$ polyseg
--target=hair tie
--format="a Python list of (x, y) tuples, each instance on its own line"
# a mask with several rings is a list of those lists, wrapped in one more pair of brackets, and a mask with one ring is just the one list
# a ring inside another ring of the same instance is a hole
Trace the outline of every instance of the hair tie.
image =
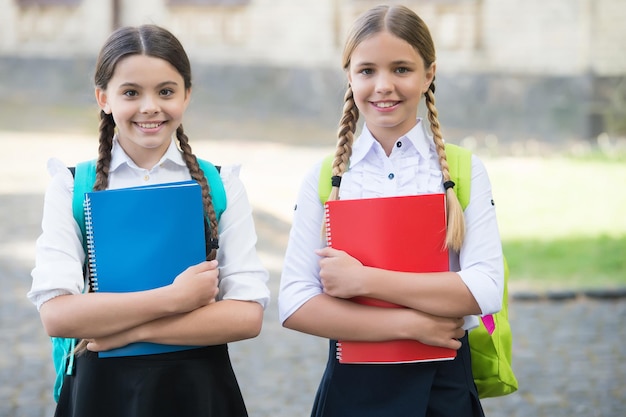
[(331, 179), (331, 183), (332, 187), (340, 187), (342, 177), (340, 176), (332, 176)]
[(449, 180), (443, 183), (444, 190), (446, 190), (446, 191), (451, 188), (454, 188), (455, 184), (453, 181)]
[(215, 250), (219, 249), (218, 239), (211, 238), (209, 241), (209, 245), (210, 249), (215, 249)]

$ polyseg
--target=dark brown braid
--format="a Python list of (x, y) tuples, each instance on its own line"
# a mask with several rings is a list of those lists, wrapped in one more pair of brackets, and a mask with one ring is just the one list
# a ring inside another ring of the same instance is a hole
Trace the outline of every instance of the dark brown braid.
[[(111, 155), (115, 124), (112, 116), (100, 110), (100, 124), (99, 128), (100, 132), (99, 139), (99, 153), (96, 165), (96, 179), (92, 190), (96, 191), (105, 190), (108, 186), (108, 177), (111, 159)], [(90, 275), (88, 275), (88, 291), (93, 293), (93, 282)]]
[(108, 114), (103, 111), (100, 111), (100, 122), (99, 129), (100, 133), (99, 138), (99, 151), (96, 167), (96, 180), (93, 189), (95, 191), (105, 190), (108, 186), (108, 178), (111, 159), (111, 154), (113, 142), (115, 123), (111, 114)]
[[(181, 125), (176, 129), (176, 134), (180, 148), (183, 153), (183, 157), (193, 179), (197, 181), (202, 186), (202, 193), (204, 210), (207, 214), (209, 219), (209, 230), (206, 234), (210, 233), (208, 241), (218, 243), (218, 223), (210, 192), (210, 186), (202, 170), (200, 169), (197, 158), (193, 153), (187, 136), (184, 132), (183, 126)], [(209, 245), (207, 249), (207, 260), (212, 260), (216, 258), (216, 248)]]

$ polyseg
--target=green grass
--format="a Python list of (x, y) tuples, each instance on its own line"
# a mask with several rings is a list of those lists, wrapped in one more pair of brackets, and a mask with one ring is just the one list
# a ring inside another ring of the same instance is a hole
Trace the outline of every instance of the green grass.
[(493, 186), (504, 249), (511, 271), (511, 287), (554, 288), (573, 288), (625, 287), (626, 280), (626, 164), (620, 160), (601, 158), (582, 158), (551, 157), (547, 158), (498, 158), (485, 161)]
[(529, 288), (552, 289), (575, 288), (619, 287), (626, 286), (626, 236), (619, 237), (602, 236), (595, 238), (566, 238), (551, 240), (536, 240), (530, 239), (505, 241), (503, 246), (511, 272), (510, 280), (512, 286), (519, 288)]

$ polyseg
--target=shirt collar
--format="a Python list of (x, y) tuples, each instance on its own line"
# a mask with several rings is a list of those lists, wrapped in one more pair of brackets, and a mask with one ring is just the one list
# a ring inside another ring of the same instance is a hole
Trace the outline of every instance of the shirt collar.
[[(128, 155), (119, 143), (117, 133), (113, 139), (113, 145), (111, 153), (111, 157), (110, 172), (112, 172), (124, 164), (136, 169), (140, 169)], [(159, 165), (167, 161), (169, 161), (177, 165), (186, 166), (186, 165), (181, 152), (176, 145), (174, 138), (172, 138), (167, 150), (161, 159), (155, 166)]]
[(418, 118), (418, 122), (405, 136), (412, 144), (416, 149), (421, 156), (427, 159), (434, 148), (435, 148), (433, 139), (431, 135), (426, 131), (427, 127), (421, 118)]
[[(426, 127), (421, 118), (418, 118), (415, 126), (408, 132), (404, 135), (398, 138), (398, 140), (407, 140), (414, 146), (418, 153), (424, 157), (428, 157), (434, 145), (432, 138), (426, 131)], [(366, 157), (369, 152), (374, 152), (375, 147), (382, 149), (380, 145), (369, 130), (366, 124), (364, 124), (361, 134), (355, 142), (353, 146), (353, 150), (349, 165), (353, 166), (357, 164)]]

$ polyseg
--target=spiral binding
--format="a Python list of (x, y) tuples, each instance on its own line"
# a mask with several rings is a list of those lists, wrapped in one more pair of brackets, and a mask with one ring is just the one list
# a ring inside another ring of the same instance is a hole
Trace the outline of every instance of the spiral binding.
[[(330, 223), (329, 206), (327, 202), (325, 205), (325, 226), (327, 245), (328, 246), (332, 247), (332, 243)], [(340, 341), (336, 341), (336, 359), (341, 361), (342, 355), (342, 349), (341, 345), (342, 345)]]
[(326, 240), (327, 246), (328, 246), (332, 247), (332, 243), (330, 227), (330, 222), (329, 207), (327, 202), (325, 205), (325, 224)]
[(85, 226), (87, 245), (88, 266), (89, 272), (89, 281), (91, 289), (95, 292), (99, 290), (98, 284), (97, 271), (96, 267), (95, 252), (94, 242), (90, 199), (88, 194), (86, 193), (83, 205), (85, 216)]
[(341, 360), (342, 358), (342, 345), (340, 341), (337, 341), (336, 344), (336, 358), (337, 360)]

